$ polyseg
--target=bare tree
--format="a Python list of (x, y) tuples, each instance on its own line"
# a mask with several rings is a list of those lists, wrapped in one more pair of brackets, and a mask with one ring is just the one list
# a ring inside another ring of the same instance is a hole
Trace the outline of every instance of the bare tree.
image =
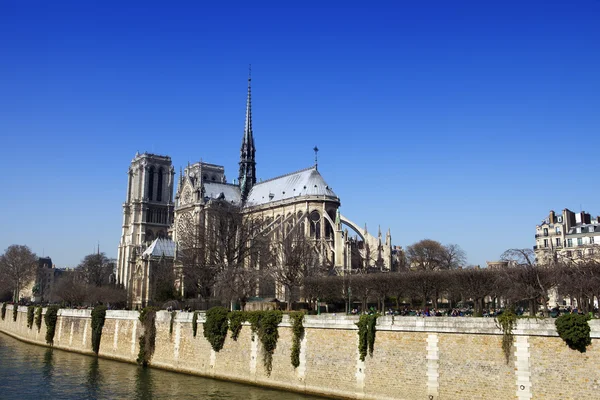
[[(548, 291), (556, 285), (556, 274), (551, 265), (540, 264), (536, 264), (534, 251), (530, 249), (509, 249), (502, 254), (501, 258), (510, 262), (516, 267), (503, 270), (505, 279), (508, 279), (511, 283), (511, 287), (506, 295), (516, 301), (528, 301), (530, 312), (535, 315), (538, 309), (538, 301), (541, 300), (543, 305), (548, 304)], [(547, 314), (547, 308), (544, 306), (544, 313)]]
[(454, 284), (462, 294), (464, 298), (470, 298), (474, 301), (475, 316), (481, 316), (483, 312), (484, 300), (486, 296), (490, 296), (494, 294), (494, 290), (496, 286), (497, 275), (496, 271), (485, 269), (472, 268), (453, 271), (453, 278)]
[(56, 299), (50, 299), (53, 300), (58, 300), (63, 302), (70, 306), (82, 305), (86, 301), (87, 291), (87, 287), (85, 283), (78, 275), (77, 271), (70, 271), (62, 275), (56, 282), (54, 291)]
[(38, 257), (27, 246), (21, 245), (11, 245), (6, 249), (4, 254), (0, 256), (0, 275), (3, 275), (7, 288), (13, 292), (13, 301), (18, 302), (20, 293), (24, 286), (30, 283), (34, 280), (36, 274), (38, 262)]
[(292, 229), (288, 234), (274, 244), (274, 256), (276, 261), (271, 264), (271, 273), (276, 283), (282, 286), (285, 290), (285, 298), (288, 310), (292, 310), (292, 303), (295, 299), (294, 295), (308, 277), (324, 275), (325, 269), (320, 264), (319, 256), (316, 250), (315, 245), (311, 239), (306, 237), (300, 229)]
[(450, 244), (443, 246), (444, 250), (441, 255), (441, 269), (451, 270), (460, 268), (466, 264), (466, 254), (460, 246), (456, 244)]
[(80, 264), (76, 268), (76, 270), (85, 284), (99, 287), (110, 283), (110, 276), (114, 273), (115, 265), (114, 261), (108, 259), (103, 251), (102, 253), (95, 253), (86, 255)]
[(178, 227), (178, 234), (179, 250), (177, 256), (177, 261), (185, 277), (188, 293), (191, 285), (191, 292), (206, 300), (214, 296), (218, 285), (220, 296), (235, 300), (241, 293), (240, 288), (248, 275), (244, 270), (260, 265), (264, 261), (271, 260), (270, 251), (267, 238), (261, 234), (263, 223), (262, 219), (250, 217), (242, 213), (240, 208), (223, 201), (214, 201), (203, 210), (200, 221), (191, 221)]
[(407, 247), (406, 256), (410, 267), (419, 270), (437, 270), (442, 269), (444, 265), (443, 260), (444, 262), (445, 249), (443, 245), (435, 240), (425, 239)]

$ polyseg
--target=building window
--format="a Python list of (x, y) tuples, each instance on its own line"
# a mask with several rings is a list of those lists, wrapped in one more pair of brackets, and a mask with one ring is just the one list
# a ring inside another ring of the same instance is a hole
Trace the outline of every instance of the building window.
[(560, 239), (561, 238), (556, 238), (556, 246), (559, 247), (561, 246)]
[(561, 231), (560, 227), (556, 227), (556, 234), (560, 234), (561, 232)]
[(152, 165), (149, 170), (148, 179), (148, 194), (147, 196), (149, 200), (152, 200), (153, 199), (154, 179), (154, 168)]
[(544, 228), (543, 230), (544, 236), (547, 236), (548, 234), (548, 228)]
[(593, 236), (589, 238), (589, 242), (590, 244), (594, 244), (594, 237)]
[(583, 245), (583, 238), (577, 238), (577, 245), (579, 246)]
[(548, 247), (548, 240), (546, 239), (544, 239), (544, 247)]
[(577, 256), (580, 257), (582, 257), (582, 251), (580, 250), (577, 251)]
[(591, 225), (588, 229), (588, 230), (590, 233), (594, 232), (594, 227), (592, 226)]
[(570, 258), (571, 256), (572, 258), (572, 251), (567, 251), (566, 254), (566, 256)]
[(570, 238), (568, 239), (567, 240), (567, 247), (571, 247), (573, 246), (572, 239)]
[(163, 169), (161, 166), (158, 171), (157, 193), (157, 197), (156, 198), (158, 202), (162, 201), (163, 178)]
[(593, 255), (594, 253), (594, 249), (589, 249), (588, 252), (589, 255)]

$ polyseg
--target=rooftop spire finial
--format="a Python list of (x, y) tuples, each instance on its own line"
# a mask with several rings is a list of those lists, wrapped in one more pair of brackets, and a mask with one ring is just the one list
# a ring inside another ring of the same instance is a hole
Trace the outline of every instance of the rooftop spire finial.
[(317, 146), (316, 145), (313, 149), (313, 150), (315, 154), (315, 169), (318, 169), (318, 152), (319, 150)]

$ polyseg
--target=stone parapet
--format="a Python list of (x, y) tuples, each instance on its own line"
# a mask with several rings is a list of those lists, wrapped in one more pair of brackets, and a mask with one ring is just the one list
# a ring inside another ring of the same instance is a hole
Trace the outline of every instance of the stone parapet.
[[(502, 349), (502, 333), (493, 318), (451, 317), (397, 317), (385, 316), (378, 318), (374, 352), (363, 360), (359, 357), (357, 327), (359, 316), (334, 315), (304, 316), (305, 334), (301, 341), (299, 367), (293, 368), (290, 360), (293, 338), (290, 319), (286, 314), (279, 326), (279, 337), (272, 361), (272, 372), (268, 374), (263, 362), (263, 347), (246, 322), (235, 342), (229, 335), (221, 352), (215, 352), (203, 335), (204, 312), (198, 312), (197, 335), (193, 335), (192, 322), (194, 313), (159, 311), (156, 318), (156, 347), (150, 366), (203, 376), (331, 397), (370, 399), (454, 399), (458, 400), (471, 399), (598, 399), (600, 386), (600, 320), (590, 320), (592, 343), (584, 354), (571, 350), (557, 335), (553, 319), (519, 319), (514, 334), (513, 346), (508, 355)], [(144, 332), (137, 311), (107, 310), (98, 356), (134, 363), (139, 353), (139, 338)], [(58, 314), (54, 347), (91, 355), (91, 310), (61, 309)], [(27, 307), (18, 307), (17, 321), (13, 321), (12, 305), (8, 305), (4, 321), (0, 319), (0, 331), (25, 341), (45, 346), (45, 322), (40, 329), (27, 327)]]

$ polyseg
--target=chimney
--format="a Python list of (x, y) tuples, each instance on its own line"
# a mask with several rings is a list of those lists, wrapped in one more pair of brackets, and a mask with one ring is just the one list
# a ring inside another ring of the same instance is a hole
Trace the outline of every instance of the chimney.
[(555, 222), (555, 214), (554, 210), (551, 210), (549, 216), (549, 222), (550, 224), (554, 224)]

